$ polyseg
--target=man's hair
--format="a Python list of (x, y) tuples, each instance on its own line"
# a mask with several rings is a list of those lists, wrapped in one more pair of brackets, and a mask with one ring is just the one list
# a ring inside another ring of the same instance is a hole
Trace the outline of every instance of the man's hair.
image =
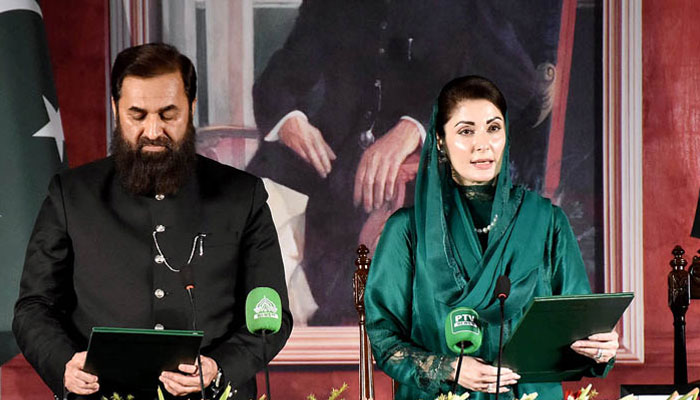
[(189, 58), (179, 52), (174, 46), (162, 43), (150, 43), (125, 49), (118, 54), (112, 68), (111, 75), (111, 94), (116, 104), (120, 100), (123, 81), (127, 76), (134, 76), (142, 78), (149, 78), (180, 71), (190, 108), (196, 96), (197, 82), (195, 69)]
[(485, 78), (474, 75), (470, 75), (454, 79), (446, 84), (442, 89), (439, 95), (437, 104), (436, 125), (436, 130), (439, 137), (445, 137), (444, 126), (450, 118), (460, 102), (467, 100), (487, 100), (496, 106), (505, 118), (507, 108), (506, 99), (493, 82)]

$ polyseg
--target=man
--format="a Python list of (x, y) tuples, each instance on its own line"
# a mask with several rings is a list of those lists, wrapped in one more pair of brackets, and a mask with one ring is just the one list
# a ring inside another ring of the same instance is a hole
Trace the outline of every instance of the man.
[[(209, 391), (216, 391), (229, 380), (241, 399), (256, 397), (255, 374), (284, 346), (292, 326), (277, 235), (266, 201), (267, 195), (259, 178), (196, 155), (192, 117), (196, 102), (196, 73), (190, 60), (168, 44), (149, 44), (126, 49), (117, 56), (112, 71), (112, 105), (116, 121), (110, 157), (56, 175), (51, 183), (29, 243), (12, 329), (22, 352), (55, 394), (70, 393), (87, 396), (101, 390), (97, 377), (83, 371), (88, 337), (93, 326), (168, 329), (191, 329), (192, 310), (178, 270), (191, 263), (197, 289), (197, 328), (206, 332), (201, 346), (202, 370), (193, 365), (180, 365), (179, 372), (163, 372), (159, 379), (164, 390), (178, 397), (200, 391), (200, 372)], [(261, 286), (272, 287), (282, 298), (282, 329), (275, 335), (268, 336), (268, 358), (263, 359), (261, 340), (246, 331), (244, 303), (249, 290)]]
[[(399, 167), (420, 148), (421, 138), (428, 126), (434, 100), (442, 86), (454, 77), (466, 74), (477, 74), (489, 77), (503, 90), (508, 100), (511, 120), (522, 126), (537, 122), (523, 117), (536, 118), (542, 101), (537, 95), (536, 64), (548, 59), (533, 56), (519, 40), (520, 29), (510, 21), (523, 17), (512, 10), (522, 8), (521, 2), (407, 1), (385, 1), (305, 0), (300, 7), (297, 20), (283, 47), (275, 52), (255, 84), (253, 92), (256, 123), (265, 138), (248, 168), (250, 172), (261, 175), (308, 195), (304, 267), (319, 308), (311, 324), (352, 323), (356, 318), (351, 298), (352, 254), (368, 224), (383, 214), (382, 225), (389, 213), (384, 212), (404, 189)], [(548, 0), (541, 10), (553, 9), (558, 19), (558, 7)], [(521, 134), (517, 140), (532, 144), (534, 135)], [(526, 28), (537, 32), (541, 26), (550, 27), (552, 23), (532, 24)], [(554, 28), (553, 46), (555, 54), (558, 31)]]

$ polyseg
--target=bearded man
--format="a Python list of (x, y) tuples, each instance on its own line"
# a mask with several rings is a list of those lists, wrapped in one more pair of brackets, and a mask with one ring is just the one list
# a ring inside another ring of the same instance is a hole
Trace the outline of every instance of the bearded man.
[[(91, 395), (101, 391), (97, 377), (83, 371), (89, 334), (94, 326), (106, 326), (153, 329), (189, 329), (192, 325), (192, 310), (178, 270), (192, 261), (192, 254), (198, 253), (192, 267), (197, 285), (197, 327), (205, 332), (201, 348), (202, 370), (193, 365), (180, 365), (179, 372), (163, 372), (159, 378), (162, 388), (172, 395), (183, 396), (200, 391), (200, 373), (210, 394), (230, 381), (240, 399), (256, 398), (255, 374), (282, 348), (291, 331), (292, 323), (277, 235), (266, 200), (267, 195), (260, 178), (196, 155), (192, 117), (196, 102), (196, 73), (190, 60), (168, 44), (149, 44), (126, 49), (116, 57), (111, 76), (112, 106), (116, 120), (110, 157), (57, 174), (52, 180), (29, 243), (12, 327), (20, 349), (55, 395)], [(261, 340), (246, 331), (244, 304), (248, 292), (258, 286), (272, 287), (282, 298), (282, 326), (279, 334), (267, 336), (267, 354), (264, 360)]]

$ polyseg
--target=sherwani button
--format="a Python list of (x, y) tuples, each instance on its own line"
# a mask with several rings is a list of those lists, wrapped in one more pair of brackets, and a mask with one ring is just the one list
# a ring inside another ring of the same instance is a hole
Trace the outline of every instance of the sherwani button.
[(164, 199), (166, 197), (162, 194), (156, 194), (155, 197), (155, 199), (159, 201)]
[(165, 226), (160, 224), (155, 227), (156, 232), (161, 233), (165, 231)]
[(163, 256), (159, 254), (155, 256), (154, 261), (159, 264), (162, 264), (165, 260), (164, 256)]
[(159, 323), (154, 326), (155, 331), (156, 330), (164, 330), (164, 326), (161, 324)]
[(161, 289), (156, 289), (154, 292), (155, 297), (159, 299), (161, 299), (165, 296), (165, 292)]

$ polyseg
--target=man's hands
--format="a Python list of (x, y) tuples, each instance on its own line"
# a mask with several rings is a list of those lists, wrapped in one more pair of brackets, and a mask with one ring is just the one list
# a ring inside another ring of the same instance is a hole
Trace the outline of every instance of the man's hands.
[(421, 140), (419, 129), (413, 121), (401, 119), (395, 126), (365, 151), (361, 159), (355, 176), (354, 191), (354, 204), (358, 207), (361, 203), (367, 213), (380, 207), (387, 201), (391, 200), (394, 196), (395, 186), (400, 167), (407, 157), (414, 152), (419, 145)]
[(81, 395), (88, 395), (97, 392), (99, 389), (98, 377), (83, 371), (86, 358), (87, 352), (83, 351), (74, 354), (72, 358), (66, 364), (64, 374), (64, 385), (69, 392)]
[[(363, 205), (365, 211), (369, 212), (380, 207), (387, 201), (391, 200), (395, 196), (396, 182), (400, 167), (407, 157), (417, 149), (421, 141), (421, 134), (415, 122), (401, 118), (396, 125), (364, 152), (355, 175), (354, 190), (354, 202), (356, 206)], [(300, 116), (292, 116), (283, 123), (279, 131), (279, 137), (283, 144), (292, 150), (312, 166), (322, 178), (326, 178), (332, 169), (331, 163), (336, 159), (336, 155), (324, 139), (322, 133), (305, 118)]]
[[(69, 392), (81, 395), (89, 395), (95, 393), (99, 390), (98, 377), (83, 371), (87, 352), (77, 352), (66, 365), (64, 376), (64, 385)], [(163, 371), (159, 378), (166, 390), (173, 395), (180, 396), (189, 393), (197, 392), (201, 390), (198, 369), (196, 365), (180, 364), (179, 369), (182, 373)], [(202, 361), (203, 377), (205, 387), (209, 386), (218, 373), (218, 364), (212, 359), (205, 356), (201, 356)]]
[(336, 160), (336, 155), (324, 139), (321, 132), (317, 128), (310, 124), (306, 118), (298, 116), (293, 116), (286, 120), (282, 125), (279, 131), (279, 137), (283, 144), (290, 148), (307, 162), (313, 166), (322, 178), (326, 178), (331, 171), (331, 161)]
[[(181, 396), (190, 393), (199, 392), (201, 389), (200, 385), (199, 372), (196, 364), (192, 365), (184, 364), (180, 364), (179, 369), (182, 373), (167, 371), (163, 371), (158, 379), (163, 383), (164, 388), (170, 393), (176, 396)], [(205, 356), (201, 356), (202, 364), (202, 371), (204, 386), (208, 387), (216, 376), (218, 371), (218, 365), (213, 359)]]

